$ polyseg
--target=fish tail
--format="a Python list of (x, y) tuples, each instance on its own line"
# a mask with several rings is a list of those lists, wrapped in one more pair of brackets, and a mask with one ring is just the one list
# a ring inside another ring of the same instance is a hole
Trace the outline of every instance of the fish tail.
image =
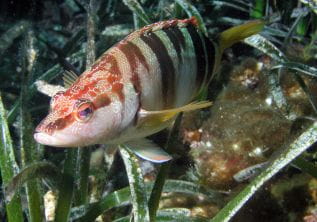
[(231, 28), (226, 30), (219, 35), (219, 47), (221, 52), (225, 49), (230, 47), (234, 44), (248, 37), (258, 33), (261, 31), (266, 23), (264, 20), (255, 20)]
[(236, 43), (248, 37), (258, 33), (262, 30), (264, 26), (267, 22), (264, 20), (255, 20), (228, 29), (224, 31), (218, 36), (217, 41), (216, 41), (218, 46), (216, 52), (213, 51), (212, 53), (215, 53), (215, 59), (212, 73), (210, 75), (206, 85), (208, 86), (215, 75), (218, 73), (221, 62), (222, 55), (224, 50), (230, 47)]

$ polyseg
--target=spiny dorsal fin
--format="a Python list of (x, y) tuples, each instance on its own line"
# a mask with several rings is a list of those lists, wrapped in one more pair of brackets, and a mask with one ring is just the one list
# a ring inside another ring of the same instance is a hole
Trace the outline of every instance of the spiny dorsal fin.
[(45, 81), (41, 80), (37, 80), (35, 83), (36, 86), (38, 91), (50, 97), (54, 96), (57, 92), (61, 91), (65, 91), (66, 89), (62, 86), (58, 85), (54, 85), (50, 84)]
[(77, 81), (78, 77), (73, 71), (68, 71), (66, 70), (63, 75), (64, 86), (67, 88), (68, 88), (74, 83)]

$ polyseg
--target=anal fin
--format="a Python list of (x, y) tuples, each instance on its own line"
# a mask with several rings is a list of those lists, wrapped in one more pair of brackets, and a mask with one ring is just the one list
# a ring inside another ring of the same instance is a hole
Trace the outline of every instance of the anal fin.
[(156, 144), (149, 140), (145, 138), (141, 138), (141, 139), (134, 140), (126, 142), (125, 145), (131, 149), (136, 155), (143, 159), (156, 163), (161, 163), (166, 162), (172, 159), (172, 157)]

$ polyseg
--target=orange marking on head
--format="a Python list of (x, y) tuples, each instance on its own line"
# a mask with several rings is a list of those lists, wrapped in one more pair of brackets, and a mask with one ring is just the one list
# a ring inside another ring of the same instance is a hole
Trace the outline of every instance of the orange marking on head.
[(92, 75), (99, 71), (106, 71), (116, 75), (120, 75), (121, 77), (121, 73), (120, 71), (115, 57), (109, 52), (108, 53), (103, 55), (91, 68), (91, 70), (87, 75), (86, 73), (87, 78), (94, 76)]
[(64, 108), (60, 109), (61, 114), (62, 113), (66, 113), (69, 109), (68, 107), (62, 107)]
[(97, 97), (95, 101), (94, 100), (94, 105), (96, 109), (109, 105), (111, 102), (110, 98), (105, 94), (104, 94), (97, 96)]
[(98, 82), (99, 81), (104, 79), (100, 77), (95, 77), (97, 78), (81, 78), (81, 82), (80, 80), (76, 85), (72, 85), (65, 93), (64, 95), (69, 98), (67, 99), (70, 100), (75, 100), (79, 99), (84, 98), (85, 95), (94, 97), (96, 96), (98, 92), (95, 89)]
[(118, 82), (116, 84), (115, 82), (112, 86), (112, 92), (116, 93), (119, 97), (120, 99), (120, 101), (124, 101), (125, 97), (123, 91), (123, 84)]
[(88, 91), (89, 96), (94, 97), (98, 96), (97, 95), (94, 91), (90, 90), (91, 91)]
[(64, 118), (61, 118), (57, 119), (54, 123), (53, 121), (53, 125), (55, 126), (55, 129), (63, 129), (67, 124), (66, 119), (67, 121), (68, 116), (71, 116), (69, 115)]
[[(69, 114), (61, 117), (56, 115), (50, 116), (48, 116), (52, 118), (45, 119), (37, 126), (36, 131), (40, 132), (44, 132), (50, 134), (50, 135), (52, 134), (54, 130), (58, 130), (63, 129), (74, 121), (74, 119), (72, 115), (72, 113)], [(52, 115), (51, 113), (50, 115)]]
[(111, 74), (107, 76), (107, 81), (110, 83), (108, 84), (113, 84), (115, 82), (119, 81), (121, 78), (117, 75), (115, 75)]

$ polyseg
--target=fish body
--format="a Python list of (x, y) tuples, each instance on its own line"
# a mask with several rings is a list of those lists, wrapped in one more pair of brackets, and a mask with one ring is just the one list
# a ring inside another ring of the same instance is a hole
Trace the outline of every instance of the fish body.
[(219, 48), (216, 43), (210, 40), (199, 31), (196, 18), (192, 18), (181, 20), (176, 19), (154, 23), (132, 33), (108, 50), (64, 92), (60, 92), (51, 98), (50, 112), (46, 118), (37, 126), (34, 137), (37, 142), (48, 145), (62, 147), (73, 147), (97, 144), (118, 144), (123, 143), (150, 135), (167, 127), (179, 112), (203, 108), (211, 104), (208, 102), (189, 104), (205, 86), (206, 87), (217, 67), (217, 60), (220, 56)]

